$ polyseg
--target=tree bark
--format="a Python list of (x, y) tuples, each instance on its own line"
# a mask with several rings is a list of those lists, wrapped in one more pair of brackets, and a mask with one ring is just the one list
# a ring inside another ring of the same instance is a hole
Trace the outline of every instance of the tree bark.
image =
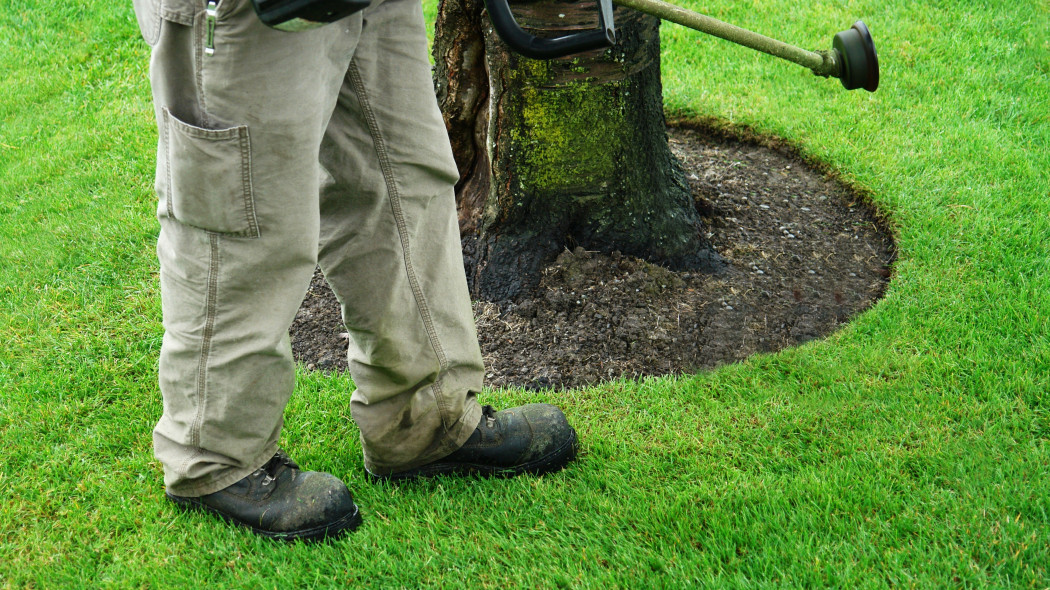
[[(667, 143), (660, 77), (658, 19), (627, 9), (616, 8), (617, 43), (613, 48), (548, 61), (525, 58), (512, 52), (496, 35), (482, 12), (481, 0), (441, 0), (434, 45), (436, 88), (461, 173), (457, 202), (468, 276), (474, 296), (491, 301), (508, 300), (535, 287), (543, 267), (566, 247), (610, 252), (616, 250), (676, 269), (716, 270), (722, 263), (703, 236), (703, 223), (680, 167)], [(515, 14), (522, 27), (539, 36), (560, 36), (596, 26), (598, 12), (594, 3), (545, 1), (515, 5)]]

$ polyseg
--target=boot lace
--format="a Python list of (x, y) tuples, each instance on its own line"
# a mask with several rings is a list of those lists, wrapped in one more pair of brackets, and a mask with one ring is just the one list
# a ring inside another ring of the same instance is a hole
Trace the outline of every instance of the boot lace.
[(270, 485), (275, 481), (278, 476), (279, 472), (287, 468), (298, 468), (298, 465), (285, 453), (279, 449), (270, 460), (256, 471), (253, 475), (263, 475), (261, 485), (265, 487)]

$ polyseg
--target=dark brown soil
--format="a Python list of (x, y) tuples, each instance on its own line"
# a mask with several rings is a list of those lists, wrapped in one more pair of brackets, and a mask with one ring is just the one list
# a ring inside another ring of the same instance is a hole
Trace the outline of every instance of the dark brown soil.
[[(734, 138), (711, 128), (669, 127), (672, 149), (681, 160), (717, 251), (731, 264), (718, 275), (673, 272), (638, 259), (583, 251), (565, 251), (544, 273), (538, 292), (509, 304), (474, 303), (488, 386), (577, 387), (612, 378), (695, 372), (746, 358), (753, 353), (779, 350), (829, 334), (883, 296), (895, 252), (891, 234), (875, 211), (854, 191), (803, 162), (791, 150), (768, 140)], [(318, 271), (291, 329), (295, 357), (311, 369), (346, 370), (346, 334), (335, 299)]]

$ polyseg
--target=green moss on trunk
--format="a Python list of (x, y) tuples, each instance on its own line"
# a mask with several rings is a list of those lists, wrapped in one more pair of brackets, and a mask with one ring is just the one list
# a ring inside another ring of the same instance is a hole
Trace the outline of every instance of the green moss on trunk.
[(516, 152), (522, 156), (515, 164), (524, 191), (539, 193), (592, 190), (596, 187), (607, 186), (616, 173), (615, 158), (608, 151), (616, 145), (623, 122), (613, 89), (597, 87), (583, 82), (572, 82), (565, 86), (549, 89), (526, 86), (520, 97), (522, 124), (512, 136)]

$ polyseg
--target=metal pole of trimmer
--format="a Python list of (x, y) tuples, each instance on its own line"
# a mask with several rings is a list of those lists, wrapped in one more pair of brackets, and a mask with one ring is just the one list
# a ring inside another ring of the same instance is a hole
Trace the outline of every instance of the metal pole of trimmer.
[(857, 21), (850, 30), (838, 33), (833, 42), (833, 50), (812, 52), (681, 7), (661, 0), (612, 0), (615, 4), (632, 9), (780, 58), (808, 68), (819, 76), (840, 78), (847, 89), (863, 88), (874, 93), (878, 85), (878, 70), (877, 57), (870, 33), (862, 21)]

